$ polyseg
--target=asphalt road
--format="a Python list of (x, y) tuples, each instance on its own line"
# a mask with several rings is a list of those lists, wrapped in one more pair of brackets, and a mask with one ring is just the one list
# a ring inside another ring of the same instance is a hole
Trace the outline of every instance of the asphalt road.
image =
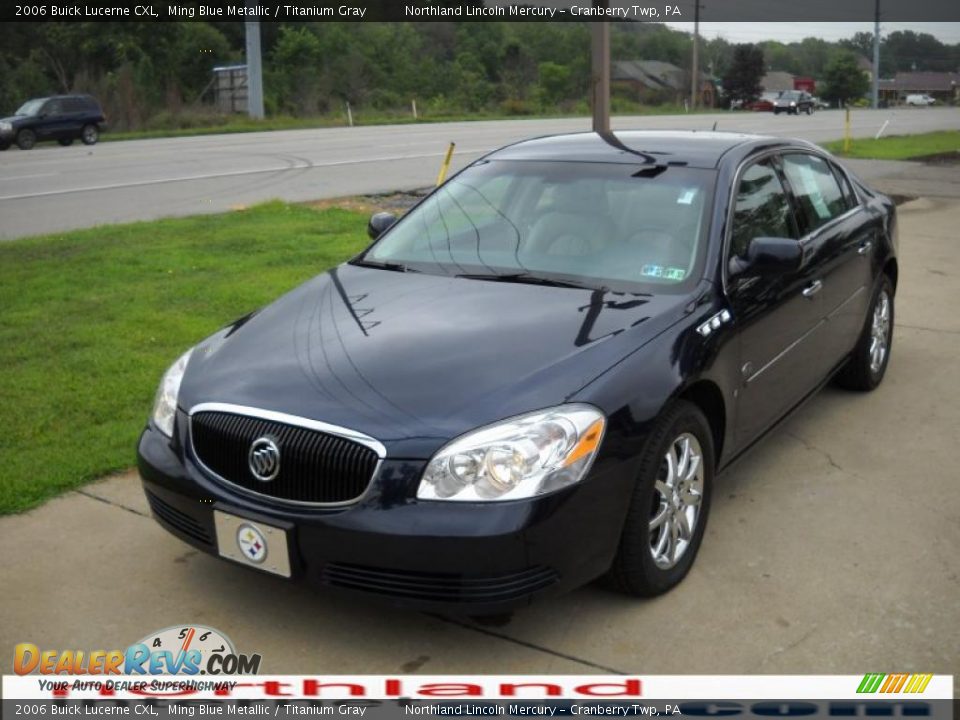
[(687, 580), (665, 596), (647, 601), (631, 599), (592, 585), (521, 611), (495, 625), (398, 610), (384, 604), (315, 591), (202, 554), (163, 531), (151, 517), (134, 472), (67, 493), (30, 512), (0, 518), (0, 587), (6, 589), (0, 608), (0, 672), (11, 673), (14, 643), (30, 641), (44, 649), (122, 649), (153, 631), (173, 625), (203, 622), (226, 633), (240, 651), (262, 653), (264, 673), (638, 673), (645, 674), (930, 672), (960, 674), (960, 495), (957, 491), (956, 440), (960, 432), (960, 317), (954, 309), (960, 293), (960, 255), (957, 251), (960, 197), (918, 201), (901, 206), (901, 259), (894, 342), (886, 380), (874, 393), (851, 393), (828, 387), (718, 481), (702, 550)]
[[(524, 120), (319, 129), (103, 143), (89, 148), (78, 143), (66, 148), (47, 143), (25, 153), (15, 148), (0, 154), (0, 240), (112, 223), (221, 211), (274, 198), (299, 201), (418, 188), (433, 183), (448, 142), (457, 142), (454, 169), (492, 149), (523, 138), (552, 133), (588, 130), (591, 122), (586, 118), (555, 120)], [(695, 115), (614, 118), (614, 129), (710, 129), (716, 124), (720, 130), (787, 135), (818, 141), (840, 138), (843, 133), (843, 112), (825, 110), (810, 117), (777, 116), (766, 113), (722, 113)], [(889, 119), (888, 135), (960, 128), (960, 108), (919, 108), (875, 111), (857, 109), (851, 116), (854, 136), (871, 136)]]

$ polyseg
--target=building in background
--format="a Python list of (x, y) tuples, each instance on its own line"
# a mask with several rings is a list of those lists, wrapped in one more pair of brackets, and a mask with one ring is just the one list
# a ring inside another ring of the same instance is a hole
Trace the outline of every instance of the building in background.
[(880, 100), (888, 105), (902, 104), (907, 95), (916, 94), (925, 94), (930, 96), (940, 103), (953, 105), (960, 104), (960, 73), (934, 72), (899, 72), (891, 79), (879, 79)]
[[(670, 63), (652, 60), (612, 61), (611, 68), (611, 86), (613, 91), (619, 90), (633, 99), (646, 104), (681, 104), (690, 97), (690, 72)], [(699, 106), (704, 107), (715, 107), (717, 100), (717, 87), (715, 78), (701, 71), (699, 75), (700, 85)]]

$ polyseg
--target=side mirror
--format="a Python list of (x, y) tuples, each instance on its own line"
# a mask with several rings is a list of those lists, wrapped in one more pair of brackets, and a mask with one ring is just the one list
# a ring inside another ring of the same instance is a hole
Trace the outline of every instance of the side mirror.
[(803, 251), (798, 241), (790, 238), (768, 237), (755, 237), (749, 244), (746, 258), (734, 257), (730, 260), (729, 274), (733, 276), (748, 277), (777, 275), (799, 270), (803, 259)]
[(372, 240), (376, 240), (384, 232), (396, 222), (398, 218), (394, 214), (386, 212), (380, 212), (372, 215), (368, 223), (367, 230), (368, 235)]

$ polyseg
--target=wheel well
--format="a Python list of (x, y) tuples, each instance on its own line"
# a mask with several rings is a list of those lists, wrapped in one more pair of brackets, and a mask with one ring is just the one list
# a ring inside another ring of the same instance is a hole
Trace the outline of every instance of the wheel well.
[(889, 277), (895, 291), (897, 287), (898, 271), (898, 266), (896, 258), (891, 258), (886, 264), (883, 269), (883, 272)]
[(688, 387), (680, 394), (679, 398), (693, 403), (704, 413), (710, 425), (713, 437), (715, 459), (718, 463), (722, 453), (726, 420), (725, 405), (722, 393), (713, 382), (706, 380), (701, 380)]

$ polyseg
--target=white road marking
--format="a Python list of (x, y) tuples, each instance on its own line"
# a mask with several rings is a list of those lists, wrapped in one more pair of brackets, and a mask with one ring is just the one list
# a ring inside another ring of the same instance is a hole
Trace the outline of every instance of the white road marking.
[(0, 181), (4, 181), (8, 182), (17, 180), (21, 180), (30, 178), (47, 177), (54, 176), (62, 174), (58, 172), (53, 172), (51, 173), (41, 173), (26, 175), (7, 177), (0, 177)]

